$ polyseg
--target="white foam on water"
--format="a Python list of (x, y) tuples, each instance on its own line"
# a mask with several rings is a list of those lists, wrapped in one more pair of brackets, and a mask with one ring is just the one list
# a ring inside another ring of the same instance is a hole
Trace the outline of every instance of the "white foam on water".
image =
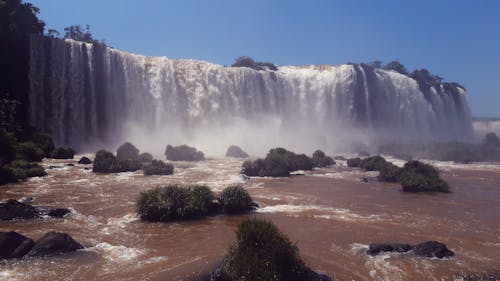
[(379, 221), (383, 219), (377, 215), (371, 215), (365, 216), (352, 212), (351, 210), (340, 208), (325, 207), (316, 205), (293, 205), (283, 204), (281, 205), (272, 205), (257, 209), (257, 212), (262, 213), (284, 213), (291, 214), (295, 216), (303, 212), (313, 211), (314, 212), (320, 212), (323, 214), (314, 214), (313, 217), (319, 219), (330, 219), (348, 221), (372, 221), (376, 220)]
[(0, 270), (0, 280), (17, 281), (28, 280), (30, 276), (28, 273), (22, 271), (22, 269), (18, 268), (6, 268)]
[(118, 262), (129, 262), (135, 260), (139, 257), (146, 253), (145, 251), (140, 249), (126, 247), (122, 245), (113, 245), (103, 242), (98, 244), (93, 247), (88, 248), (87, 250), (99, 253), (107, 260), (115, 263)]
[(391, 264), (389, 260), (392, 256), (388, 254), (380, 254), (373, 257), (369, 257), (365, 265), (369, 269), (369, 273), (372, 279), (378, 281), (388, 281), (386, 280), (395, 281), (399, 281), (406, 280), (406, 274), (403, 270), (398, 267)]
[(107, 220), (106, 227), (103, 228), (99, 231), (104, 234), (109, 235), (111, 234), (113, 230), (119, 230), (123, 229), (131, 222), (139, 220), (139, 219), (136, 214), (131, 213), (131, 214), (124, 215), (123, 217), (114, 218), (110, 218)]

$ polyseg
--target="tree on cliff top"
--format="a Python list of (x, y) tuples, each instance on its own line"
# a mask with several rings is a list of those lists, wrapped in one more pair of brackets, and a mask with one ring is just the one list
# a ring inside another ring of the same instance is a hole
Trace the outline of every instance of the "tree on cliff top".
[(45, 23), (37, 18), (37, 14), (39, 13), (39, 8), (36, 7), (29, 3), (24, 3), (20, 0), (0, 0), (0, 34), (16, 34), (20, 35), (35, 34), (43, 34)]
[(74, 25), (64, 28), (65, 33), (64, 38), (89, 43), (102, 43), (101, 41), (94, 39), (90, 31), (90, 26), (87, 24), (84, 28), (80, 25)]

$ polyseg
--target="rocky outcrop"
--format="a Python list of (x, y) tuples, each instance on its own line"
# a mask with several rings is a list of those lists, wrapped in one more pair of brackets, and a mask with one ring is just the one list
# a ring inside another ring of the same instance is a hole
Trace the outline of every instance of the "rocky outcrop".
[(27, 204), (21, 203), (13, 199), (9, 199), (4, 203), (0, 203), (0, 220), (24, 219), (32, 219), (38, 217), (38, 213), (35, 208)]
[(454, 253), (450, 250), (449, 250), (445, 244), (435, 241), (428, 241), (411, 247), (409, 244), (394, 243), (392, 244), (370, 244), (366, 254), (374, 256), (384, 252), (393, 252), (406, 253), (410, 252), (417, 256), (421, 257), (432, 258), (444, 258), (454, 256)]
[(88, 158), (86, 157), (82, 157), (78, 162), (78, 164), (89, 165), (87, 164), (92, 164), (92, 161)]
[(68, 234), (51, 231), (46, 234), (35, 243), (33, 247), (26, 255), (26, 257), (32, 257), (52, 255), (60, 253), (72, 252), (83, 248), (83, 246), (77, 242)]
[(34, 244), (33, 240), (20, 234), (10, 231), (12, 232), (0, 232), (0, 259), (4, 259), (19, 258), (26, 254), (30, 251)]
[(55, 208), (43, 206), (32, 206), (18, 201), (13, 199), (9, 199), (4, 203), (0, 203), (0, 220), (27, 219), (34, 219), (39, 218), (46, 215), (52, 217), (57, 218), (61, 218), (71, 212), (71, 210), (64, 208)]

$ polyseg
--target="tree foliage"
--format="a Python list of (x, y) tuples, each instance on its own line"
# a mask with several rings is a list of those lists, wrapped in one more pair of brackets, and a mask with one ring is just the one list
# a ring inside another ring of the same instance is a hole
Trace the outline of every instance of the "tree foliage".
[(64, 28), (64, 38), (89, 43), (101, 43), (101, 41), (94, 39), (90, 31), (90, 27), (88, 24), (83, 27), (80, 25), (74, 25)]

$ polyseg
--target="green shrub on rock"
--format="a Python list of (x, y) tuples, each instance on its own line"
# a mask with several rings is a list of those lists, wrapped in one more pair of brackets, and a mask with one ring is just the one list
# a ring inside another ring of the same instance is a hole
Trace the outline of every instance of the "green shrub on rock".
[(205, 160), (205, 156), (204, 156), (203, 152), (199, 151), (196, 150), (196, 148), (185, 145), (181, 145), (176, 147), (169, 145), (168, 144), (165, 151), (165, 155), (167, 159), (167, 160), (174, 161), (198, 161)]
[(351, 158), (347, 160), (347, 166), (350, 167), (360, 167), (361, 163), (361, 158), (357, 157), (355, 158)]
[(135, 171), (142, 169), (142, 164), (137, 160), (133, 160), (129, 159), (125, 160), (121, 160), (116, 157), (112, 153), (105, 150), (99, 150), (96, 154), (93, 164), (93, 172), (106, 173), (113, 173)]
[(121, 160), (127, 160), (129, 159), (134, 160), (138, 160), (139, 158), (139, 151), (134, 145), (129, 142), (126, 142), (120, 146), (117, 150), (116, 157)]
[(380, 170), (379, 176), (378, 177), (379, 181), (388, 182), (397, 182), (400, 180), (401, 172), (402, 174), (402, 169), (391, 163), (387, 162)]
[(445, 181), (441, 179), (439, 175), (439, 171), (432, 166), (419, 161), (413, 160), (406, 163), (401, 172), (400, 179), (403, 191), (408, 192), (450, 192), (449, 185)]
[(242, 158), (247, 158), (250, 156), (238, 146), (234, 145), (231, 145), (227, 150), (225, 156), (225, 157)]
[(312, 170), (314, 166), (313, 161), (306, 154), (296, 154), (283, 148), (279, 147), (270, 150), (264, 159), (258, 159), (254, 161), (245, 161), (242, 166), (242, 174), (249, 176), (257, 176), (262, 177), (266, 176), (271, 177), (286, 177), (290, 175), (290, 172), (298, 170)]
[(276, 281), (293, 281), (332, 280), (325, 276), (317, 274), (307, 267), (299, 255), (297, 247), (282, 233), (271, 222), (255, 219), (251, 219), (245, 221), (239, 225), (236, 240), (230, 246), (224, 257), (220, 270), (210, 278), (211, 280), (218, 281), (226, 280), (233, 281), (257, 280)]
[(35, 163), (23, 161), (24, 160), (15, 160), (10, 163), (10, 164), (6, 166), (6, 169), (10, 170), (10, 173), (18, 180), (23, 180), (27, 178), (34, 177), (39, 177), (46, 176), (47, 174), (42, 166), (39, 165)]
[(218, 201), (222, 208), (225, 213), (231, 214), (235, 214), (244, 213), (249, 211), (253, 209), (254, 205), (253, 201), (251, 197), (247, 191), (240, 185), (232, 185), (224, 189), (218, 197)]
[(44, 157), (50, 157), (51, 153), (55, 150), (55, 146), (54, 142), (50, 134), (40, 132), (36, 132), (32, 134), (31, 139), (44, 153)]
[(326, 167), (331, 166), (336, 164), (332, 157), (326, 156), (326, 155), (323, 151), (319, 150), (316, 150), (313, 154), (312, 160), (314, 167)]
[(160, 187), (141, 192), (137, 204), (137, 212), (141, 219), (148, 221), (166, 222), (183, 219), (189, 219), (207, 215), (211, 209), (211, 205), (214, 197), (209, 188), (205, 186), (191, 186), (183, 187), (179, 185), (169, 185), (164, 187)]
[(38, 162), (42, 160), (45, 155), (45, 152), (34, 143), (32, 142), (23, 142), (16, 145), (16, 158), (18, 159), (22, 159), (28, 161), (34, 161)]
[(153, 160), (153, 156), (149, 153), (145, 152), (140, 154), (138, 160), (143, 163), (151, 163)]
[(73, 158), (76, 153), (76, 151), (75, 150), (71, 148), (67, 148), (59, 147), (60, 148), (56, 148), (52, 153), (51, 157), (55, 159), (73, 159)]
[(170, 164), (167, 164), (160, 160), (152, 160), (151, 164), (150, 164), (143, 166), (143, 169), (144, 175), (169, 175), (173, 174), (174, 167)]
[(360, 168), (361, 168), (367, 171), (380, 171), (387, 163), (387, 161), (382, 157), (378, 155), (366, 158), (362, 160), (361, 161)]

